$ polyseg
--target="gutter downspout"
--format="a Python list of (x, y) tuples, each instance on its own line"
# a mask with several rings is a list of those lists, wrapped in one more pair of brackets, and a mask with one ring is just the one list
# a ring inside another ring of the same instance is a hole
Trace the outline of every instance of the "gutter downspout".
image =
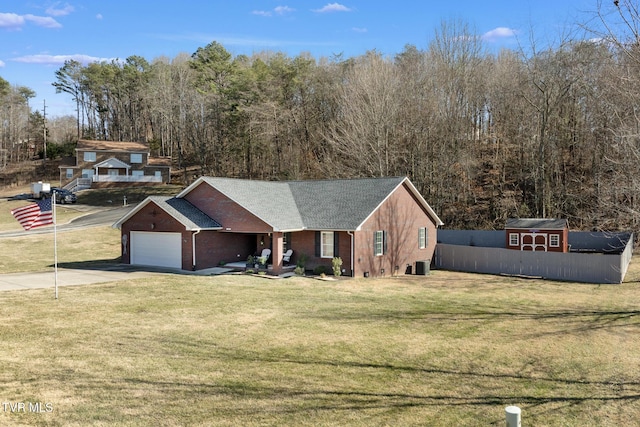
[(195, 239), (196, 235), (200, 233), (201, 231), (202, 230), (198, 229), (192, 234), (192, 270), (195, 271), (196, 269), (196, 243)]
[(347, 231), (347, 233), (351, 238), (351, 254), (350, 258), (351, 266), (351, 277), (355, 277), (354, 266), (354, 235), (351, 231)]

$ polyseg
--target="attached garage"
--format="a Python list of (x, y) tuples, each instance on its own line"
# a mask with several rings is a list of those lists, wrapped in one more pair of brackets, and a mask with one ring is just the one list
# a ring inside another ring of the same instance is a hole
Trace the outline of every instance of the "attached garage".
[(151, 232), (131, 231), (130, 236), (131, 264), (140, 265), (157, 266), (182, 269), (182, 240), (181, 233), (163, 232)]

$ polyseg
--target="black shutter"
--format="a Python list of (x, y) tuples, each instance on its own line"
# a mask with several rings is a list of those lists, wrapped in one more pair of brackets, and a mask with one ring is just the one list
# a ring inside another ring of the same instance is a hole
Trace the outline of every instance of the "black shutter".
[(387, 252), (387, 232), (385, 231), (383, 231), (383, 254), (386, 254)]
[(321, 255), (321, 233), (320, 231), (316, 231), (315, 234), (315, 255), (316, 257), (320, 257)]
[(333, 234), (334, 239), (334, 243), (333, 248), (334, 252), (333, 256), (335, 257), (339, 257), (339, 232), (334, 232), (334, 236)]

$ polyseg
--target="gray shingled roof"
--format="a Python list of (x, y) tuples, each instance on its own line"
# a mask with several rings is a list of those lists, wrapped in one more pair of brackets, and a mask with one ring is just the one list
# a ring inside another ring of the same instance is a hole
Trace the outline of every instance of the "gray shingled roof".
[(289, 186), (287, 182), (264, 181), (209, 177), (203, 177), (204, 181), (234, 201), (277, 230), (284, 230), (289, 231), (305, 229), (304, 224)]
[(220, 229), (221, 225), (186, 200), (181, 198), (161, 196), (150, 196), (149, 199), (186, 227), (187, 230), (194, 229)]
[[(151, 196), (113, 225), (118, 228), (145, 205), (152, 201), (184, 225), (188, 229), (220, 229), (221, 225), (182, 197), (203, 181), (240, 205), (245, 209), (268, 224), (276, 231), (323, 230), (357, 230), (396, 188), (406, 182), (404, 177), (319, 180), (311, 181), (260, 181), (226, 178), (202, 177), (181, 192), (175, 197)], [(407, 180), (409, 188), (438, 226), (443, 225), (441, 221), (411, 183)]]
[(505, 227), (506, 228), (533, 229), (559, 229), (568, 228), (568, 221), (565, 219), (551, 219), (529, 218), (514, 218), (507, 220)]
[(290, 231), (306, 229), (317, 230), (356, 230), (364, 221), (405, 179), (404, 177), (300, 181), (259, 181), (225, 178), (204, 177), (203, 180), (216, 189), (245, 208), (277, 230)]
[(295, 181), (289, 183), (293, 195), (305, 225), (307, 229), (320, 230), (356, 230), (392, 192), (396, 188), (404, 181), (404, 177), (394, 177), (392, 178), (374, 178), (307, 181)]

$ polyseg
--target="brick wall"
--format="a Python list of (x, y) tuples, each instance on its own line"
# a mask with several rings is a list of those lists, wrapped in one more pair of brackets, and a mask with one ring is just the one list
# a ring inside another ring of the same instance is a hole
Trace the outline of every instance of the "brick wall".
[[(437, 240), (437, 228), (428, 214), (416, 200), (410, 191), (403, 185), (394, 192), (366, 222), (355, 235), (356, 251), (354, 258), (354, 273), (355, 277), (362, 277), (367, 271), (370, 277), (391, 275), (395, 273), (402, 274), (406, 271), (406, 266), (410, 264), (414, 270), (416, 261), (432, 260)], [(374, 235), (375, 231), (385, 231), (387, 239), (386, 245), (387, 251), (382, 255), (374, 255)], [(426, 248), (420, 249), (418, 243), (418, 229), (425, 226), (427, 230), (427, 243)]]

